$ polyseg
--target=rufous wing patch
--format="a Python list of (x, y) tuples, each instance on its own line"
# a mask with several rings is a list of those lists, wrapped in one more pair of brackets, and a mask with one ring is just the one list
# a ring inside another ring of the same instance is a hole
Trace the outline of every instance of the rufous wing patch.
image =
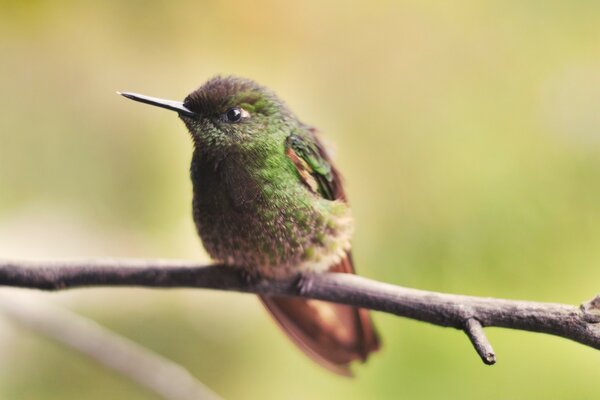
[(286, 148), (286, 154), (291, 161), (294, 165), (302, 181), (313, 193), (317, 194), (319, 191), (319, 186), (317, 181), (312, 174), (313, 173), (312, 169), (305, 160), (298, 156), (295, 150), (290, 147)]

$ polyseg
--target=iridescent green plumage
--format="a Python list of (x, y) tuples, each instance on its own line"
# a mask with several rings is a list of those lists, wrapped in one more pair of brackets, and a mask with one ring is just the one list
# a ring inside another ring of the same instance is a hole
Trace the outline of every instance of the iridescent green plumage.
[[(275, 275), (300, 269), (324, 270), (339, 261), (349, 247), (352, 225), (350, 210), (346, 202), (335, 198), (332, 168), (313, 131), (298, 121), (287, 108), (274, 94), (250, 81), (217, 77), (187, 97), (183, 105), (198, 114), (199, 118), (181, 116), (194, 138), (195, 146), (191, 170), (194, 187), (194, 217), (200, 235), (208, 252), (215, 258), (226, 263), (253, 269), (258, 268), (262, 273)], [(227, 122), (222, 116), (233, 107), (239, 107), (248, 112), (249, 117), (234, 123)], [(290, 158), (290, 150), (303, 162), (307, 170), (303, 171)], [(307, 190), (306, 176), (314, 180), (318, 190)]]
[[(353, 273), (350, 245), (353, 223), (339, 175), (313, 129), (301, 123), (273, 93), (251, 81), (232, 77), (222, 78), (218, 77), (209, 81), (192, 93), (181, 103), (128, 93), (122, 95), (134, 100), (177, 111), (189, 130), (194, 142), (191, 175), (193, 186), (193, 214), (197, 229), (207, 251), (216, 260), (264, 277), (275, 278), (303, 271), (329, 271)], [(346, 375), (350, 374), (349, 363), (355, 359), (365, 360), (370, 352), (377, 350), (379, 343), (367, 311), (321, 301), (261, 296), (263, 302), (290, 338), (307, 354), (332, 371)]]

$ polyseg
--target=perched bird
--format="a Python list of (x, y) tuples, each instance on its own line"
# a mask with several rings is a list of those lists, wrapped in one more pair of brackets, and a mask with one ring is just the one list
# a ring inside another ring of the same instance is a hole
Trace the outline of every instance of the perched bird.
[[(132, 93), (119, 93), (129, 99), (176, 111), (185, 124), (193, 139), (194, 149), (191, 165), (191, 178), (193, 185), (193, 216), (199, 236), (211, 257), (225, 264), (241, 268), (252, 276), (275, 279), (303, 272), (332, 272), (354, 273), (350, 249), (353, 221), (340, 176), (321, 142), (315, 129), (302, 123), (274, 93), (252, 81), (235, 77), (215, 77), (187, 96), (183, 102), (165, 100)], [(378, 349), (379, 341), (367, 310), (314, 300), (261, 295), (262, 301), (285, 332), (305, 353), (330, 370), (343, 375), (352, 375), (348, 365), (354, 360), (366, 360), (370, 353)]]

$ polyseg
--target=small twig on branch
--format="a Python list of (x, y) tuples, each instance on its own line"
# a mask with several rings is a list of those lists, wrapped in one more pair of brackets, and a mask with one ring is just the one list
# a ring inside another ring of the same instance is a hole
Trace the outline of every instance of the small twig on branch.
[(567, 338), (600, 350), (600, 296), (578, 307), (562, 304), (521, 301), (439, 293), (402, 287), (375, 281), (351, 274), (328, 273), (311, 276), (310, 285), (298, 289), (298, 276), (280, 280), (249, 280), (237, 269), (220, 265), (202, 266), (184, 262), (148, 260), (105, 260), (69, 262), (34, 262), (0, 261), (0, 285), (47, 290), (58, 290), (80, 287), (115, 286), (157, 287), (166, 288), (202, 288), (309, 298), (322, 300), (386, 312), (446, 327), (453, 327), (465, 331), (484, 362), (492, 364), (495, 360), (495, 355), (481, 328), (491, 326), (545, 333)]
[(484, 332), (481, 324), (476, 318), (468, 318), (465, 323), (465, 332), (471, 341), (475, 349), (485, 364), (492, 365), (496, 363), (496, 356), (493, 349)]
[(0, 293), (0, 309), (3, 313), (27, 328), (57, 341), (86, 355), (107, 367), (117, 371), (135, 381), (142, 386), (167, 400), (219, 400), (219, 397), (195, 378), (183, 367), (145, 348), (134, 342), (104, 328), (93, 321), (57, 307), (17, 296), (13, 293)]

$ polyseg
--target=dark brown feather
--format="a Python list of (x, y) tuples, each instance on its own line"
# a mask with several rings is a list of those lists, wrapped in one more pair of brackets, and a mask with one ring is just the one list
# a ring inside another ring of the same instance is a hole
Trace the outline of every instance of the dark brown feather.
[[(355, 360), (366, 361), (370, 352), (376, 351), (379, 347), (379, 340), (367, 310), (354, 308), (347, 306), (320, 301), (279, 297), (270, 297), (260, 296), (262, 301), (281, 327), (300, 349), (321, 365), (338, 374), (346, 376), (353, 376), (348, 365)], [(342, 262), (330, 270), (333, 272), (352, 273), (352, 266), (350, 258), (345, 258)]]

